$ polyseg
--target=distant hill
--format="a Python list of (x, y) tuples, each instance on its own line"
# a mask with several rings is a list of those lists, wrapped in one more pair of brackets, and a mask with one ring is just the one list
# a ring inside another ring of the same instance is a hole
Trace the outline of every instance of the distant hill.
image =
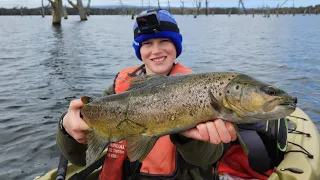
[[(120, 5), (92, 5), (89, 7), (94, 8), (109, 9), (113, 9), (122, 8), (122, 6)], [(141, 6), (131, 5), (123, 5), (124, 8), (141, 8)], [(154, 8), (153, 9), (158, 8), (158, 6), (157, 6), (150, 6), (150, 9)], [(149, 8), (149, 6), (145, 5), (144, 8)], [(166, 9), (168, 7), (161, 7), (162, 9)], [(170, 7), (173, 8), (181, 8), (179, 7)]]
[[(120, 5), (92, 5), (89, 7), (94, 8), (110, 9), (114, 9), (121, 8), (123, 7)], [(124, 8), (135, 8), (140, 7), (142, 6), (127, 5), (123, 5)]]

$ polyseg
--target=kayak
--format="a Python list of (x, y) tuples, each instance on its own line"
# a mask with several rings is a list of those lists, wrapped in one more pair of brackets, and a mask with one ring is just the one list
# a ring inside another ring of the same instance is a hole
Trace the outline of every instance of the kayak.
[(320, 136), (318, 131), (315, 125), (311, 119), (301, 109), (297, 108), (289, 117), (287, 117), (290, 121), (289, 125), (293, 123), (293, 127), (288, 126), (288, 144), (287, 153), (284, 158), (284, 159), (278, 166), (275, 171), (268, 179), (271, 180), (320, 180)]
[[(295, 108), (297, 109), (291, 115), (287, 117), (288, 121), (288, 143), (287, 152), (284, 159), (270, 176), (268, 180), (320, 180), (320, 136), (318, 131), (315, 125), (308, 115), (299, 108)], [(64, 179), (68, 179), (75, 174), (80, 172), (87, 167), (80, 167), (73, 165), (69, 163), (67, 166), (67, 171)], [(57, 172), (57, 168), (48, 172), (44, 175), (35, 177), (34, 180), (56, 180)], [(85, 180), (97, 180), (101, 167), (90, 174)], [(104, 155), (106, 152), (104, 150)]]

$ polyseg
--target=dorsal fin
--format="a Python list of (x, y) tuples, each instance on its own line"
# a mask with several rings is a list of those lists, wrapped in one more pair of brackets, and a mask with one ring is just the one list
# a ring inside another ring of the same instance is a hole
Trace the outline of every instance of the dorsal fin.
[(130, 87), (127, 91), (135, 89), (138, 89), (144, 87), (155, 80), (158, 80), (162, 78), (166, 77), (168, 76), (162, 75), (148, 75), (144, 77), (143, 76), (139, 76), (133, 77), (130, 79), (130, 83), (131, 83)]
[(137, 85), (141, 84), (147, 79), (145, 77), (139, 76), (135, 76), (137, 77), (132, 77), (130, 80), (131, 87)]

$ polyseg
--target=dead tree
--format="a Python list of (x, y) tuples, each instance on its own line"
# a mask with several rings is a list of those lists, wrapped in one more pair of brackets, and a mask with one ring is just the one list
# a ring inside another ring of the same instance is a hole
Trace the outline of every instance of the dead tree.
[(206, 0), (205, 5), (206, 3), (206, 10), (205, 13), (207, 17), (209, 13), (208, 10), (208, 2), (209, 4), (208, 0)]
[(63, 12), (62, 4), (62, 0), (57, 0), (51, 1), (53, 0), (47, 0), (51, 3), (52, 9), (52, 17), (53, 15), (52, 24), (55, 25), (61, 25), (61, 20)]
[(24, 16), (22, 9), (22, 7), (20, 7), (20, 12), (21, 16)]
[(86, 10), (87, 16), (90, 16), (90, 8), (91, 0), (88, 0), (87, 6)]
[(269, 7), (270, 6), (266, 6), (265, 8), (264, 6), (264, 16), (262, 17), (268, 17), (269, 19), (271, 11)]
[(43, 19), (45, 16), (45, 10), (43, 2), (43, 0), (42, 1), (42, 8), (40, 12), (41, 12)]
[(181, 0), (180, 1), (182, 5), (180, 6), (181, 10), (181, 14), (184, 15), (184, 2), (185, 1)]
[(135, 10), (132, 10), (131, 14), (131, 18), (133, 21), (135, 14)]
[(313, 14), (312, 13), (312, 9), (310, 7), (309, 9), (309, 15)]
[(232, 12), (232, 9), (230, 9), (228, 13), (228, 17), (230, 17)]
[(279, 15), (279, 5), (281, 4), (278, 4), (278, 5), (275, 11), (276, 11), (276, 17), (280, 16)]
[(158, 7), (160, 10), (160, 0), (158, 0)]
[(195, 0), (196, 8), (197, 6), (197, 11), (196, 15), (199, 15), (200, 13), (201, 4), (202, 0)]
[(142, 5), (141, 3), (142, 6), (141, 6), (143, 10), (144, 6), (144, 1), (142, 0), (141, 1)]
[(267, 17), (270, 18), (270, 11), (271, 11), (269, 7), (266, 8), (268, 8), (267, 11)]
[(307, 12), (307, 7), (304, 11), (303, 17), (304, 16), (305, 16)]
[(280, 8), (289, 0), (285, 0), (279, 7)]
[(295, 15), (295, 9), (294, 4), (293, 2), (292, 13), (294, 17)]
[(126, 14), (124, 13), (125, 9), (124, 11), (124, 6), (122, 2), (122, 0), (119, 0), (119, 2), (121, 6), (121, 15), (122, 15)]
[(240, 16), (240, 3), (242, 5), (242, 9), (243, 9), (246, 15), (247, 15), (247, 13), (246, 9), (242, 0), (239, 0), (238, 9), (238, 13)]
[(63, 13), (64, 19), (68, 19), (68, 16), (66, 4), (65, 7), (63, 9)]
[(171, 13), (170, 2), (170, 0), (168, 0), (168, 12)]
[(77, 5), (75, 4), (70, 0), (68, 0), (69, 4), (74, 8), (78, 10), (81, 22), (82, 21), (86, 21), (87, 19), (87, 15), (86, 11), (83, 7), (83, 5), (82, 0), (77, 0)]

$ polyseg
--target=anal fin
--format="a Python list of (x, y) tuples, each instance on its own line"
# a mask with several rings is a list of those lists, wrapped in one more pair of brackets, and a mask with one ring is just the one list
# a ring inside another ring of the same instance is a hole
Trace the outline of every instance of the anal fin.
[(136, 136), (132, 136), (127, 138), (126, 140), (127, 144), (126, 151), (127, 149), (127, 154), (131, 162), (138, 160), (141, 162), (145, 159), (154, 146), (159, 137), (153, 137), (137, 135)]
[(109, 144), (110, 142), (109, 140), (97, 134), (95, 130), (91, 130), (91, 131), (87, 133), (87, 143), (88, 147), (86, 153), (86, 165), (91, 165), (99, 156), (105, 149)]

